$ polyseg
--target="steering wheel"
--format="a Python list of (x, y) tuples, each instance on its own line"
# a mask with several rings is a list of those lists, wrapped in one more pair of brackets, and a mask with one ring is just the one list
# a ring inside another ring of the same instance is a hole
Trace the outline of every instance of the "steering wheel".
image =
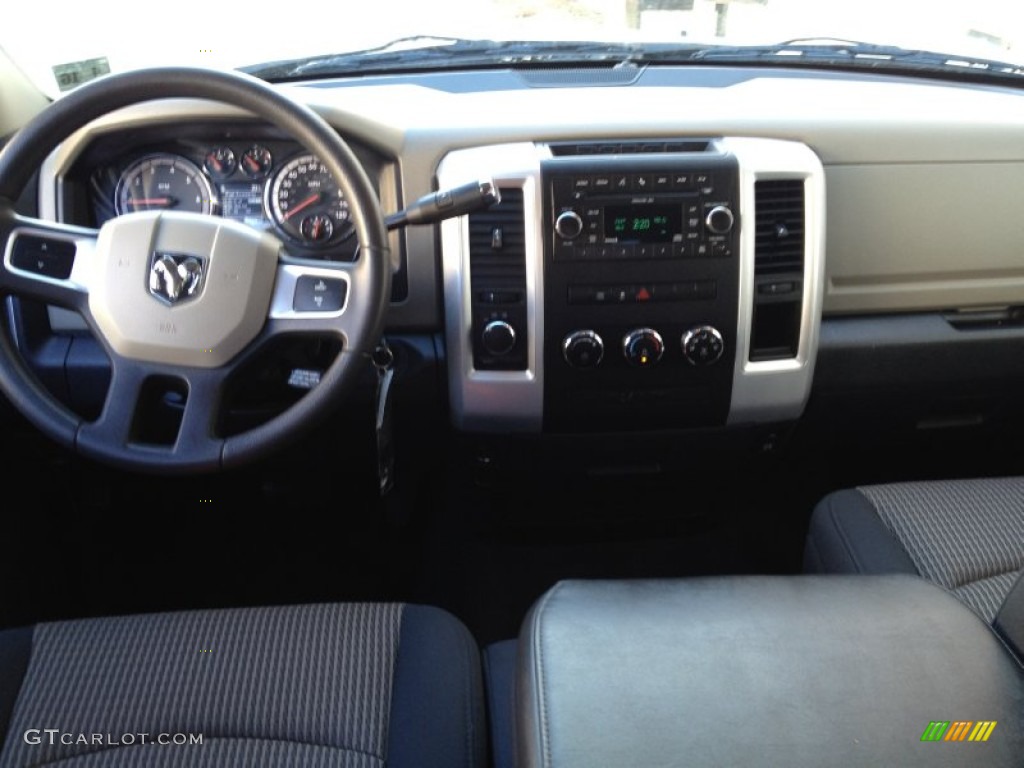
[[(390, 292), (390, 264), (384, 225), (375, 191), (351, 149), (320, 116), (253, 77), (238, 73), (189, 68), (158, 68), (108, 76), (85, 84), (52, 104), (14, 136), (0, 154), (0, 297), (23, 297), (74, 310), (82, 316), (111, 361), (110, 386), (99, 418), (87, 422), (57, 400), (34, 376), (19, 353), (9, 328), (0, 333), (0, 389), (27, 419), (55, 441), (93, 459), (135, 470), (169, 474), (226, 469), (256, 460), (296, 438), (335, 407), (353, 383), (380, 338)], [(13, 203), (49, 153), (65, 138), (94, 119), (116, 109), (159, 98), (206, 98), (239, 107), (277, 126), (323, 160), (348, 201), (358, 245), (358, 258), (352, 263), (316, 262), (293, 259), (277, 237), (229, 220), (194, 213), (155, 211), (132, 213), (107, 221), (98, 231), (17, 215)], [(331, 336), (341, 341), (341, 351), (322, 375), (319, 384), (283, 412), (253, 429), (227, 437), (218, 436), (217, 426), (225, 408), (227, 384), (240, 365), (273, 340), (291, 334)], [(187, 392), (177, 439), (170, 446), (140, 442), (140, 406), (150, 381), (174, 381)]]

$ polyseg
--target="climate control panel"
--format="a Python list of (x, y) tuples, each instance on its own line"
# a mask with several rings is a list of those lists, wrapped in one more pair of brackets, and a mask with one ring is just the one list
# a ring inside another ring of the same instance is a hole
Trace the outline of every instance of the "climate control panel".
[[(703, 325), (686, 330), (680, 340), (680, 347), (683, 357), (693, 366), (711, 365), (719, 361), (725, 349), (724, 340), (721, 333), (713, 326)], [(627, 333), (621, 340), (622, 355), (629, 364), (639, 367), (652, 367), (660, 362), (665, 350), (664, 340), (657, 330), (649, 328), (638, 328)], [(565, 363), (574, 368), (589, 369), (600, 365), (604, 358), (604, 341), (595, 330), (575, 330), (562, 340), (562, 352)]]

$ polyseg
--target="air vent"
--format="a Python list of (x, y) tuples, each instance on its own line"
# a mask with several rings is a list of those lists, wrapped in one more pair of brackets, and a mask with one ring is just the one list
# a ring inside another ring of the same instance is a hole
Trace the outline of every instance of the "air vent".
[(759, 181), (755, 183), (755, 271), (757, 275), (784, 272), (802, 272), (804, 257), (804, 182), (800, 180), (779, 180), (775, 181)]
[(469, 240), (470, 282), (472, 297), (474, 365), (479, 370), (524, 370), (527, 366), (526, 279), (525, 232), (522, 189), (517, 188), (500, 188), (501, 202), (487, 210), (469, 215)]
[(755, 271), (750, 351), (750, 361), (790, 359), (797, 355), (800, 337), (802, 308), (805, 230), (804, 180), (772, 180), (755, 182)]
[(705, 140), (639, 140), (624, 142), (578, 142), (554, 143), (549, 145), (552, 155), (557, 157), (564, 156), (622, 154), (685, 153), (702, 153), (708, 151), (709, 142)]

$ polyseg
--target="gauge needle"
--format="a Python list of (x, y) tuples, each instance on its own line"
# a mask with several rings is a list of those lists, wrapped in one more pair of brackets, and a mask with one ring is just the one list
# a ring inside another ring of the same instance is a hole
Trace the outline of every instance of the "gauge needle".
[(321, 198), (321, 194), (318, 192), (308, 197), (286, 213), (283, 218), (287, 220), (306, 208), (318, 202)]
[(140, 206), (144, 205), (151, 206), (160, 206), (171, 207), (177, 203), (177, 198), (169, 197), (147, 198), (135, 198), (130, 200), (129, 203), (134, 206)]
[(256, 159), (249, 155), (244, 155), (243, 159), (253, 172), (257, 172), (261, 170), (260, 163)]

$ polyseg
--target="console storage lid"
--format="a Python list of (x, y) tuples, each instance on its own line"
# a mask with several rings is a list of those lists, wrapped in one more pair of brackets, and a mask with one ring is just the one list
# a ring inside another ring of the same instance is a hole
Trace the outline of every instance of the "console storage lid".
[[(1024, 747), (1024, 672), (986, 624), (938, 587), (908, 575), (859, 576), (721, 577), (689, 580), (569, 581), (556, 585), (535, 605), (522, 628), (517, 686), (517, 746), (520, 764), (532, 768), (596, 768), (600, 766), (984, 766), (1020, 766)], [(977, 723), (996, 721), (987, 741), (968, 741)], [(959, 722), (971, 722), (963, 742), (942, 739)], [(927, 730), (932, 738), (948, 720), (940, 741), (922, 740)]]

